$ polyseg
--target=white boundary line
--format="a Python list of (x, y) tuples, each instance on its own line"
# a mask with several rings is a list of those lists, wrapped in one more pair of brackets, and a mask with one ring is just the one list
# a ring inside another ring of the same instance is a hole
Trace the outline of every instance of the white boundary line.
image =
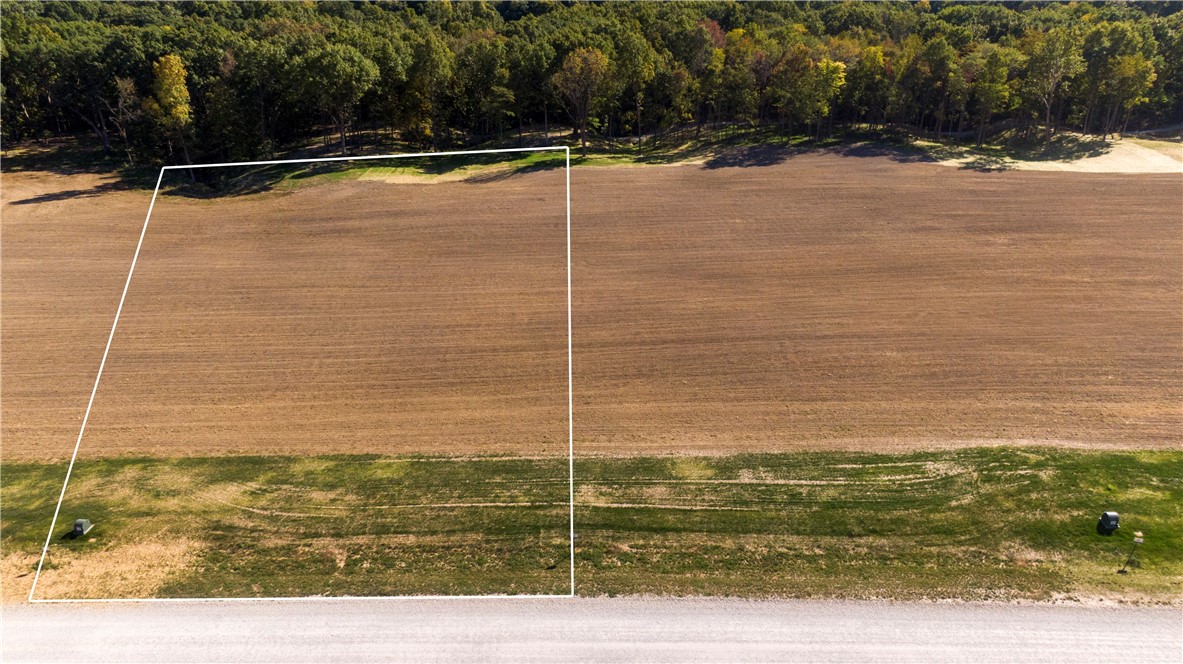
[(355, 596), (351, 595), (335, 596), (258, 597), (162, 598), (59, 599), (35, 599), (30, 602), (40, 604), (67, 604), (86, 603), (97, 604), (120, 603), (210, 603), (235, 602), (303, 602), (315, 601), (334, 602), (371, 601), (384, 600), (388, 601), (415, 600), (503, 600), (571, 599), (575, 596), (568, 594), (523, 594), (521, 595), (406, 595), (384, 596)]
[(568, 367), (569, 478), (569, 519), (570, 531), (569, 535), (570, 587), (570, 596), (575, 597), (575, 575), (574, 480), (573, 423), (573, 407), (572, 312), (571, 261), (571, 214), (570, 183), (570, 151), (568, 147), (565, 151), (566, 213), (567, 217), (566, 232), (567, 296)]
[[(63, 484), (28, 597), (29, 603), (197, 602), (288, 601), (444, 600), (449, 599), (547, 599), (575, 597), (575, 564), (573, 422), (573, 363), (572, 338), (570, 149), (567, 145), (538, 147), (357, 156), (162, 166), (160, 171), (99, 367)], [(570, 591), (566, 594), (494, 595), (424, 595), (356, 596), (165, 598), (59, 599), (34, 599), (34, 594), (53, 535), (65, 494), (112, 342), (165, 171), (235, 166), (253, 166), (434, 157), (467, 155), (541, 152), (562, 150), (565, 156), (566, 246), (568, 372), (569, 494), (569, 527)]]

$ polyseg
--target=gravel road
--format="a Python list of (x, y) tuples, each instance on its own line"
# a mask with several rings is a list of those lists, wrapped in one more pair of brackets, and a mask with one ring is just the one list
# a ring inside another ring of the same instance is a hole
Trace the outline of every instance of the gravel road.
[(573, 599), (413, 600), (24, 605), (3, 606), (3, 662), (278, 661), (291, 662), (464, 661), (563, 662), (739, 662), (743, 661), (872, 662), (1183, 662), (1183, 609), (1173, 608), (1107, 608), (1064, 605), (947, 604), (808, 601), (753, 601), (710, 599)]

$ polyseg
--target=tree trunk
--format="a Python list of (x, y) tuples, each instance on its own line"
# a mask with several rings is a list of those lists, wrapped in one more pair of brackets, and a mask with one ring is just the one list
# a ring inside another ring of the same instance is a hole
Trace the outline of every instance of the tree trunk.
[(1052, 129), (1051, 124), (1051, 114), (1052, 104), (1049, 99), (1045, 104), (1045, 149), (1049, 149), (1050, 145)]
[(587, 149), (587, 114), (585, 113), (582, 117), (580, 124), (580, 137), (582, 158), (586, 159), (587, 155), (586, 147)]
[(124, 146), (129, 165), (134, 166), (134, 158), (125, 122), (113, 120)]
[[(263, 147), (267, 145), (266, 107), (264, 99), (261, 96), (259, 105), (260, 115), (260, 146)], [(265, 153), (264, 156), (269, 158), (271, 156)]]
[(438, 151), (438, 128), (436, 120), (436, 111), (434, 102), (433, 102), (429, 112), (430, 112), (429, 124), (431, 135), (432, 147), (432, 151)]
[(346, 137), (346, 132), (347, 120), (343, 115), (338, 121), (338, 125), (340, 140), (341, 156), (347, 156)]
[(107, 127), (106, 115), (96, 101), (92, 103), (92, 108), (98, 120), (98, 125), (101, 129), (101, 136), (104, 146), (104, 152), (109, 152), (110, 148), (110, 133)]
[(641, 138), (642, 129), (641, 122), (641, 100), (642, 96), (638, 93), (635, 98), (636, 104), (636, 115), (635, 119), (636, 127), (636, 137), (639, 145)]
[(74, 108), (70, 109), (91, 128), (101, 140), (103, 144), (104, 153), (109, 151), (110, 141), (108, 134), (103, 127), (95, 123), (92, 118)]
[[(184, 136), (184, 131), (180, 130), (178, 133), (178, 138), (182, 146), (182, 149), (186, 164), (191, 166), (192, 162)], [(196, 183), (196, 180), (194, 172), (192, 168), (187, 169), (192, 183)]]

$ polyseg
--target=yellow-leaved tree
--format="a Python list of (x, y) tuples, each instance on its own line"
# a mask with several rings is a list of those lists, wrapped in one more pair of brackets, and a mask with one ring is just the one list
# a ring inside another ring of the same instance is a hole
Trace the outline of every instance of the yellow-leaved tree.
[(152, 66), (153, 74), (152, 95), (144, 100), (145, 109), (164, 131), (170, 152), (172, 151), (172, 140), (176, 139), (181, 145), (186, 164), (192, 164), (188, 150), (186, 137), (192, 126), (190, 96), (186, 83), (187, 72), (180, 57), (172, 54), (160, 57)]

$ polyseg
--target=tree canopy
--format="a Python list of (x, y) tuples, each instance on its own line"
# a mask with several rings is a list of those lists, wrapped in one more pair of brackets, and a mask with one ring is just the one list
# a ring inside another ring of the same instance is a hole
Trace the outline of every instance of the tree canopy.
[(6, 4), (0, 20), (3, 134), (8, 142), (92, 132), (110, 152), (148, 163), (262, 158), (318, 136), (348, 154), (352, 138), (364, 130), (433, 148), (520, 139), (528, 129), (549, 131), (555, 119), (568, 119), (583, 144), (597, 136), (638, 139), (683, 127), (738, 122), (821, 136), (836, 126), (896, 127), (981, 141), (991, 126), (1019, 127), (1048, 139), (1059, 126), (1104, 136), (1130, 128), (1183, 123), (1183, 5), (1151, 2), (1020, 3), (1016, 2), (778, 2), (602, 3), (519, 0), (510, 2), (346, 2), (300, 3), (176, 2), (27, 2)]

